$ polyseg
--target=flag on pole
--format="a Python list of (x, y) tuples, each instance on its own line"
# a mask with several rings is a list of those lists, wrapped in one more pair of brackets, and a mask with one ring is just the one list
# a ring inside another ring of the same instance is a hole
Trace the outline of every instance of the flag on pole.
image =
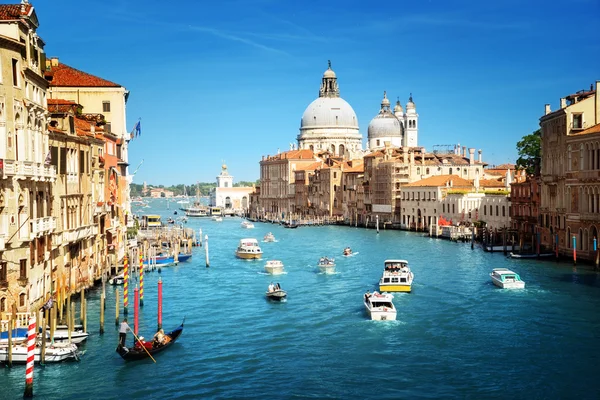
[(133, 139), (134, 137), (141, 136), (141, 120), (138, 120), (134, 126), (130, 134), (130, 138)]

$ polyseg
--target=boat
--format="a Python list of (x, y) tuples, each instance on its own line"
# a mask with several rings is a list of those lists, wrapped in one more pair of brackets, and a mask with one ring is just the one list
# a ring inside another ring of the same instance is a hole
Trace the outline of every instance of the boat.
[(221, 207), (213, 206), (211, 207), (210, 208), (210, 215), (213, 216), (222, 216), (223, 214)]
[(244, 259), (261, 259), (263, 252), (259, 245), (257, 240), (253, 238), (245, 238), (241, 239), (235, 253), (237, 257)]
[(396, 320), (397, 311), (392, 301), (394, 297), (392, 294), (384, 293), (379, 293), (376, 291), (372, 293), (368, 292), (364, 294), (364, 305), (367, 312), (372, 320)]
[(208, 208), (203, 206), (199, 206), (201, 207), (190, 207), (185, 210), (186, 216), (189, 217), (207, 217), (209, 212)]
[[(45, 350), (45, 363), (53, 363), (71, 360), (79, 360), (79, 356), (82, 354), (74, 343), (57, 343), (53, 344), (47, 343)], [(27, 344), (24, 342), (12, 346), (12, 363), (25, 364), (27, 361)], [(0, 346), (0, 362), (8, 362), (8, 346)], [(39, 363), (41, 360), (41, 345), (36, 345), (34, 352), (34, 362)]]
[(136, 344), (132, 348), (128, 348), (120, 344), (119, 344), (115, 351), (126, 361), (133, 361), (147, 358), (166, 349), (174, 344), (181, 334), (183, 330), (185, 319), (179, 327), (164, 335), (166, 339), (161, 343), (155, 340), (151, 341), (136, 340)]
[(142, 225), (144, 225), (148, 228), (150, 229), (155, 228), (159, 228), (162, 226), (161, 217), (160, 215), (144, 215), (142, 218)]
[[(24, 327), (20, 327), (18, 328), (14, 328), (11, 333), (11, 340), (16, 343), (17, 342), (21, 342), (28, 339), (28, 328)], [(6, 345), (8, 342), (8, 331), (0, 331), (0, 345)]]
[(346, 247), (343, 252), (344, 257), (345, 256), (348, 256), (352, 254), (352, 251), (350, 247)]
[(509, 255), (510, 258), (519, 259), (531, 259), (549, 257), (553, 257), (557, 255), (554, 253), (547, 253), (535, 254), (525, 253), (521, 254), (517, 253), (512, 253), (512, 251)]
[(268, 289), (265, 293), (267, 300), (281, 301), (287, 298), (287, 292), (282, 289), (281, 288), (278, 282), (276, 285), (270, 284)]
[(276, 275), (281, 274), (283, 273), (284, 267), (283, 263), (279, 260), (269, 260), (265, 265), (265, 271), (270, 274)]
[(335, 268), (335, 261), (333, 258), (325, 257), (321, 257), (318, 264), (319, 268), (321, 272), (328, 273), (332, 272)]
[(397, 260), (392, 259), (384, 261), (384, 270), (379, 283), (379, 292), (410, 292), (412, 288), (412, 284), (414, 276), (408, 265), (408, 261), (399, 259)]
[(223, 220), (224, 219), (220, 216), (213, 216), (212, 219), (213, 221), (218, 222), (222, 222)]
[[(73, 329), (71, 332), (71, 343), (75, 344), (79, 344), (87, 340), (89, 333), (83, 331), (82, 327), (81, 329)], [(54, 332), (54, 343), (69, 343), (69, 333), (68, 328), (65, 327), (64, 329), (56, 329)], [(47, 328), (47, 332), (50, 330)]]
[(254, 228), (254, 224), (252, 222), (245, 220), (243, 222), (242, 220), (241, 227), (243, 228), (250, 229)]
[(268, 232), (263, 238), (263, 242), (274, 242), (276, 241), (274, 235), (270, 232)]
[(124, 283), (124, 274), (122, 273), (118, 275), (109, 279), (108, 282), (109, 284), (114, 285), (123, 285)]
[(523, 289), (525, 286), (525, 282), (521, 280), (520, 276), (516, 273), (506, 268), (495, 268), (490, 274), (493, 284), (501, 288), (508, 289)]

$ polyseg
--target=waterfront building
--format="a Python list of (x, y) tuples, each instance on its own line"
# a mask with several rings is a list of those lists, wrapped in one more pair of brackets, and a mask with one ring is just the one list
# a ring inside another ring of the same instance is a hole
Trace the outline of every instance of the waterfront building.
[(225, 210), (247, 213), (249, 208), (250, 196), (254, 189), (253, 187), (241, 187), (243, 186), (234, 187), (234, 177), (228, 173), (228, 169), (226, 164), (222, 164), (221, 172), (216, 178), (217, 184), (215, 188), (210, 191), (210, 206), (223, 208)]
[(154, 188), (150, 189), (146, 189), (149, 194), (151, 198), (170, 198), (174, 197), (174, 193), (172, 191), (161, 188)]
[(109, 136), (104, 150), (101, 156), (107, 160), (107, 166), (111, 172), (109, 176), (116, 188), (115, 200), (111, 206), (112, 220), (116, 225), (114, 229), (116, 237), (114, 253), (116, 260), (121, 260), (125, 254), (127, 226), (133, 226), (133, 218), (131, 218), (131, 205), (129, 187), (132, 177), (127, 176), (128, 166), (128, 143), (131, 138), (126, 128), (126, 105), (130, 91), (121, 85), (79, 70), (60, 62), (58, 58), (54, 57), (46, 61), (46, 74), (51, 80), (48, 97), (56, 99), (70, 100), (82, 105), (88, 115), (102, 116), (104, 124), (104, 134)]
[(540, 193), (541, 180), (540, 176), (526, 175), (525, 170), (521, 170), (515, 177), (515, 181), (511, 182), (511, 192), (510, 197), (511, 209), (511, 228), (517, 232), (520, 244), (530, 244), (534, 249), (536, 244), (537, 227), (539, 223)]
[(52, 186), (56, 179), (56, 168), (48, 163), (48, 145), (46, 92), (48, 85), (44, 75), (45, 54), (44, 50), (45, 42), (36, 34), (39, 23), (33, 6), (25, 2), (21, 4), (0, 5), (0, 319), (5, 319), (6, 312), (16, 305), (17, 311), (26, 311), (40, 304), (51, 290), (49, 251), (56, 222), (52, 207)]
[(106, 172), (102, 163), (98, 158), (105, 145), (102, 117), (81, 114), (82, 106), (69, 100), (48, 99), (50, 163), (57, 171), (57, 179), (52, 191), (52, 209), (56, 219), (56, 227), (52, 236), (49, 259), (53, 291), (60, 287), (72, 292), (89, 286), (105, 272), (106, 258), (109, 246), (112, 242), (110, 231), (111, 223), (105, 189)]
[[(310, 181), (311, 176), (315, 174), (316, 171), (322, 167), (324, 161), (320, 160), (304, 166), (297, 167), (294, 173), (295, 174), (294, 181), (294, 209), (289, 211), (299, 215), (305, 216), (310, 214), (310, 210), (314, 208), (309, 197)], [(313, 213), (314, 216), (317, 213)]]
[(359, 130), (358, 120), (354, 111), (350, 104), (340, 97), (340, 92), (335, 72), (331, 68), (331, 62), (323, 75), (318, 97), (307, 107), (302, 116), (299, 136), (297, 135), (298, 149), (312, 151), (316, 153), (323, 151), (329, 151), (332, 156), (337, 156), (347, 159), (361, 158), (363, 152), (362, 147), (362, 136)]
[(341, 190), (342, 196), (342, 213), (346, 222), (357, 225), (364, 223), (363, 216), (365, 215), (364, 208), (364, 192), (363, 188), (364, 168), (363, 160), (350, 160), (345, 162), (345, 165), (343, 169)]
[(593, 240), (598, 237), (600, 225), (600, 97), (598, 91), (600, 81), (596, 81), (596, 88), (593, 84), (588, 90), (581, 90), (560, 99), (560, 108), (552, 112), (549, 103), (545, 107), (545, 114), (540, 118), (541, 136), (541, 188), (540, 225), (541, 241), (543, 246), (550, 249), (558, 243), (560, 253), (571, 255), (574, 243), (577, 248), (577, 258), (592, 259), (595, 255), (593, 251)]
[(263, 156), (260, 162), (260, 207), (256, 211), (256, 216), (263, 217), (267, 217), (280, 218), (292, 210), (296, 209), (295, 203), (295, 173), (296, 169), (302, 168), (313, 163), (318, 160), (312, 150), (302, 149), (298, 150), (292, 150), (272, 156)]

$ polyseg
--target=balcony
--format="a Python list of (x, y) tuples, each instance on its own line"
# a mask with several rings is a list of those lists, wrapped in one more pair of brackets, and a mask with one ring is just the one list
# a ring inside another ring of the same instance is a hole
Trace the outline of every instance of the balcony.
[(593, 181), (600, 179), (600, 170), (588, 170), (586, 171), (580, 171), (579, 174), (579, 178), (582, 180), (595, 180)]
[(44, 217), (42, 218), (32, 219), (30, 223), (30, 239), (34, 239), (34, 238), (42, 236), (52, 232), (56, 229), (56, 217)]
[(28, 282), (28, 278), (26, 277), (19, 277), (17, 280), (18, 284), (23, 287), (25, 287), (26, 286)]
[(61, 233), (53, 235), (52, 240), (52, 245), (57, 246), (71, 242), (75, 242), (83, 239), (92, 237), (98, 234), (98, 225), (90, 225), (86, 226), (64, 231)]
[(54, 166), (45, 165), (44, 163), (39, 163), (27, 161), (4, 160), (4, 167), (2, 175), (3, 178), (12, 177), (21, 180), (31, 179), (35, 181), (40, 181), (55, 182), (57, 177), (56, 170)]

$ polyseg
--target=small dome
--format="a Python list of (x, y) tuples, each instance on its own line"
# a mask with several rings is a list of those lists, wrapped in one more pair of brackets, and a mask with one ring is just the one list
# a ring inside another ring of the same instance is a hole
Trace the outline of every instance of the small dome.
[(385, 90), (384, 93), (384, 97), (381, 104), (383, 110), (384, 107), (388, 107), (390, 106), (390, 102), (388, 98), (387, 97)]
[(336, 75), (334, 71), (330, 68), (329, 68), (324, 72), (323, 77), (326, 78), (336, 78)]
[(227, 169), (227, 165), (226, 164), (222, 164), (222, 170), (226, 170)]
[(381, 104), (381, 108), (379, 114), (374, 118), (373, 118), (368, 127), (368, 136), (369, 140), (375, 138), (383, 138), (402, 137), (402, 128), (399, 120), (390, 110), (390, 103), (385, 91), (384, 93), (384, 97)]
[(398, 99), (394, 108), (394, 114), (398, 115), (398, 114), (402, 115), (403, 113), (403, 109), (399, 100), (400, 99)]
[(353, 109), (346, 101), (339, 97), (319, 97), (310, 104), (306, 109), (301, 120), (301, 128), (326, 127), (330, 128), (341, 127), (349, 127), (358, 129), (358, 123), (356, 115)]
[(412, 94), (411, 92), (409, 99), (409, 100), (406, 105), (407, 110), (410, 109), (414, 109), (415, 107), (415, 105), (413, 101)]

